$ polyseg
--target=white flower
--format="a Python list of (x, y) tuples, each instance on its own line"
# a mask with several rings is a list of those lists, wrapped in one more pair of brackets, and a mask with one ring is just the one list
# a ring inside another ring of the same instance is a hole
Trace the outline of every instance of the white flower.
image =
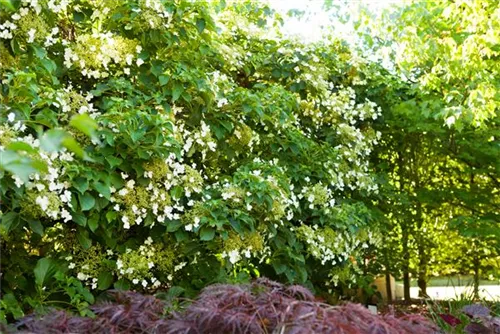
[(148, 281), (144, 280), (142, 282), (142, 286), (145, 287), (146, 287), (148, 283), (146, 282)]
[(61, 218), (65, 219), (64, 220), (64, 222), (68, 222), (68, 221), (72, 220), (72, 216), (71, 216), (70, 212), (63, 208), (61, 211)]
[(124, 222), (123, 228), (126, 229), (130, 229), (129, 218), (127, 216), (123, 216), (122, 219), (123, 224)]
[(449, 127), (450, 127), (454, 124), (456, 120), (455, 116), (452, 116), (448, 117), (445, 121), (446, 125)]
[(137, 279), (133, 279), (132, 282), (134, 284), (138, 284), (139, 282), (139, 280)]
[(144, 62), (140, 57), (136, 62), (137, 66), (141, 66)]
[(45, 211), (46, 211), (48, 207), (49, 203), (49, 200), (47, 196), (42, 196), (44, 197), (38, 196), (36, 199), (36, 204), (38, 204), (44, 212)]
[(192, 231), (193, 229), (193, 225), (192, 224), (188, 224), (185, 226), (185, 230), (188, 231)]
[(12, 123), (15, 121), (15, 115), (16, 117), (15, 113), (12, 112), (8, 114), (8, 120), (11, 124)]
[(71, 197), (72, 195), (70, 191), (66, 190), (65, 190), (63, 194), (61, 195), (60, 196), (61, 201), (67, 203), (69, 203), (71, 201)]
[(77, 275), (77, 279), (82, 280), (86, 280), (88, 276), (83, 273), (79, 272)]
[(153, 268), (154, 267), (154, 263), (153, 262), (149, 262), (148, 265), (149, 269)]
[(229, 260), (233, 265), (241, 259), (239, 252), (236, 250), (231, 250), (228, 255), (229, 256)]
[(228, 100), (225, 98), (223, 98), (219, 100), (217, 104), (217, 107), (220, 108), (225, 105), (228, 104)]
[(34, 42), (35, 35), (36, 31), (37, 30), (33, 28), (28, 31), (28, 38), (27, 42), (30, 43)]
[(74, 264), (76, 263), (70, 263), (68, 266), (69, 269), (74, 269), (76, 265)]

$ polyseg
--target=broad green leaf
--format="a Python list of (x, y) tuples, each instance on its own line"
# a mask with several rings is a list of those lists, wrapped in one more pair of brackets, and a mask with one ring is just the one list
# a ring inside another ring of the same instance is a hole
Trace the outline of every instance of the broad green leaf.
[(27, 221), (29, 225), (32, 230), (39, 235), (42, 236), (44, 235), (44, 229), (40, 221), (38, 220), (31, 219)]
[(99, 215), (92, 215), (87, 221), (87, 225), (92, 232), (95, 232), (97, 229), (99, 225)]
[(164, 75), (160, 75), (159, 78), (159, 82), (161, 86), (162, 86), (166, 85), (169, 81), (169, 76)]
[(114, 288), (118, 290), (129, 290), (130, 288), (130, 283), (128, 282), (124, 279), (120, 279), (114, 283)]
[(200, 230), (200, 240), (207, 241), (209, 241), (213, 239), (215, 235), (215, 229), (207, 226), (203, 226)]
[(3, 214), (0, 218), (0, 227), (7, 233), (14, 227), (19, 223), (19, 214), (16, 212), (10, 212)]
[(182, 83), (177, 82), (173, 85), (172, 94), (172, 101), (175, 102), (180, 97), (184, 90), (184, 87)]
[(77, 129), (89, 137), (96, 141), (98, 141), (98, 139), (96, 131), (98, 129), (98, 125), (95, 120), (94, 120), (87, 114), (79, 114), (74, 116), (73, 116), (70, 122), (71, 126)]
[(92, 209), (95, 205), (95, 198), (88, 192), (83, 195), (79, 195), (80, 201), (81, 210), (83, 211), (87, 211)]
[(98, 286), (99, 290), (107, 290), (111, 285), (113, 281), (113, 275), (108, 271), (104, 271), (100, 273), (98, 277)]
[(64, 131), (59, 129), (54, 129), (46, 131), (40, 140), (40, 147), (44, 150), (48, 152), (55, 152), (59, 151), (62, 147), (62, 144), (63, 140), (69, 135)]
[(11, 143), (7, 146), (8, 151), (9, 150), (16, 151), (23, 151), (29, 153), (35, 153), (36, 151), (32, 146), (24, 142), (19, 141), (15, 141)]
[(88, 231), (83, 228), (79, 227), (78, 227), (76, 235), (79, 242), (85, 250), (90, 248), (92, 244), (92, 240), (90, 239)]
[(42, 289), (47, 280), (51, 278), (56, 272), (57, 268), (55, 262), (49, 258), (45, 257), (40, 259), (39, 259), (34, 269), (35, 282), (39, 290), (43, 290)]

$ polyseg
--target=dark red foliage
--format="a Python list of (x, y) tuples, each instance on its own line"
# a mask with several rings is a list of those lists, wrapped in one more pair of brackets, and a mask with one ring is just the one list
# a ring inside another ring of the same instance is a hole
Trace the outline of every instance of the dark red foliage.
[(416, 333), (423, 334), (437, 333), (439, 329), (424, 318), (419, 316), (409, 316), (397, 318), (390, 315), (382, 316), (374, 315), (363, 306), (354, 304), (347, 304), (340, 306), (332, 306), (315, 301), (313, 296), (307, 289), (297, 286), (286, 287), (273, 281), (260, 279), (249, 285), (212, 285), (203, 290), (198, 299), (191, 304), (185, 312), (174, 314), (173, 319), (167, 323), (168, 333), (184, 333), (188, 334), (201, 333), (282, 333), (295, 334), (318, 333), (353, 333), (393, 334)]
[(461, 320), (450, 314), (439, 314), (440, 317), (447, 323), (453, 327), (454, 327), (462, 323)]
[(89, 333), (131, 333), (202, 334), (247, 333), (251, 334), (266, 333), (301, 334), (317, 333), (360, 334), (399, 334), (412, 333), (425, 334), (438, 333), (438, 328), (422, 317), (413, 315), (400, 317), (389, 315), (381, 316), (373, 314), (361, 305), (347, 304), (336, 306), (327, 305), (316, 300), (309, 290), (300, 286), (285, 286), (267, 279), (259, 279), (251, 284), (245, 285), (227, 285), (217, 284), (206, 287), (194, 301), (182, 312), (174, 312), (169, 315), (164, 314), (166, 304), (152, 296), (145, 296), (137, 293), (110, 291), (111, 300), (99, 303), (92, 307), (95, 318), (72, 316), (63, 311), (54, 311), (42, 317), (32, 315), (25, 318), (17, 324), (17, 328), (28, 333)]
[(479, 318), (488, 317), (490, 314), (490, 309), (487, 307), (483, 305), (479, 304), (472, 304), (470, 305), (465, 306), (462, 308), (462, 312), (470, 317), (475, 318)]
[(464, 332), (468, 334), (491, 334), (495, 333), (490, 329), (482, 324), (478, 323), (470, 323), (464, 328)]
[(113, 291), (108, 291), (109, 300), (97, 304), (91, 307), (96, 316), (95, 318), (74, 316), (64, 311), (55, 310), (45, 315), (31, 315), (26, 317), (19, 322), (17, 326), (22, 332), (38, 334), (75, 333), (83, 334), (108, 333), (126, 333), (130, 334), (141, 333), (149, 333), (162, 332), (159, 330), (165, 326), (166, 321), (163, 316), (165, 305), (162, 301), (152, 296), (146, 296), (135, 292)]

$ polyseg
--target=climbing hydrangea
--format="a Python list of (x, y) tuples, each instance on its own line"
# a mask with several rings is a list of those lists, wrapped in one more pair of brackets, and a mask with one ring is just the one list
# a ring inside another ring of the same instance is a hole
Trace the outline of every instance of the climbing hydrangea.
[[(362, 256), (370, 229), (370, 214), (358, 205), (366, 195), (376, 194), (378, 187), (368, 169), (369, 155), (381, 137), (371, 127), (382, 111), (362, 93), (370, 73), (351, 75), (365, 70), (364, 64), (351, 63), (352, 54), (339, 42), (308, 44), (283, 38), (279, 30), (280, 17), (262, 3), (232, 3), (226, 6), (206, 2), (145, 0), (129, 1), (24, 0), (0, 12), (0, 149), (3, 157), (0, 163), (2, 210), (1, 234), (9, 240), (5, 254), (23, 248), (24, 263), (35, 266), (38, 260), (51, 262), (62, 273), (93, 291), (115, 286), (154, 290), (176, 284), (188, 289), (199, 289), (208, 281), (250, 278), (270, 269), (280, 279), (305, 283), (318, 272), (317, 261), (332, 274), (317, 286), (324, 289), (352, 256)], [(17, 263), (2, 252), (2, 288), (20, 299), (31, 293), (8, 278), (21, 276), (27, 281), (34, 281), (34, 267), (19, 272)], [(50, 276), (43, 285), (50, 291)], [(38, 297), (46, 291), (37, 286)]]

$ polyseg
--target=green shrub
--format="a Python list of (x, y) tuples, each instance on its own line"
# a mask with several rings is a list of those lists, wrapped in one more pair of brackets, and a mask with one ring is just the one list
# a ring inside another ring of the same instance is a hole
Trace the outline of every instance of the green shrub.
[(0, 140), (2, 267), (2, 317), (20, 317), (20, 309), (44, 307), (48, 302), (69, 303), (82, 312), (98, 291), (113, 287), (153, 291), (170, 286), (172, 282), (195, 291), (210, 282), (243, 279), (262, 274), (282, 281), (299, 282), (317, 289), (333, 289), (340, 281), (348, 285), (354, 284), (365, 249), (376, 239), (376, 231), (369, 230), (370, 211), (360, 200), (378, 188), (368, 171), (368, 157), (379, 136), (370, 126), (382, 111), (365, 97), (366, 79), (371, 74), (369, 64), (353, 55), (338, 41), (307, 45), (280, 36), (280, 17), (264, 5), (247, 2), (209, 4), (199, 1), (46, 1), (0, 2), (1, 39)]

